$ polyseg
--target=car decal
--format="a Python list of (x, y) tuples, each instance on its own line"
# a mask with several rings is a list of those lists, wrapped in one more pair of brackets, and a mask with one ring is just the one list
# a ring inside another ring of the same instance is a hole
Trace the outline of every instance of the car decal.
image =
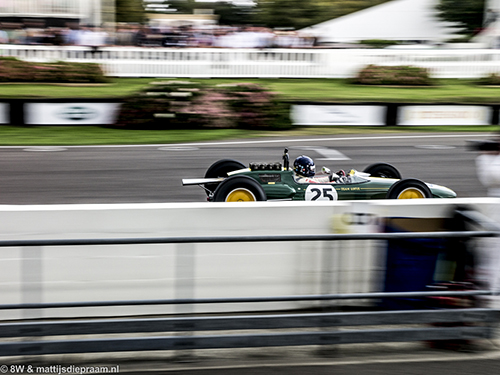
[(335, 188), (331, 185), (312, 184), (307, 187), (305, 194), (305, 201), (333, 201), (338, 200), (338, 194)]

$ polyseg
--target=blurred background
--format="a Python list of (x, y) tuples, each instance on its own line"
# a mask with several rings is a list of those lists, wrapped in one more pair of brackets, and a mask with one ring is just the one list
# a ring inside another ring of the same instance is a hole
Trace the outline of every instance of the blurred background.
[[(203, 366), (237, 369), (241, 360), (249, 361), (248, 372), (259, 373), (260, 364), (273, 362), (285, 372), (310, 372), (320, 346), (337, 350), (338, 343), (357, 343), (340, 354), (361, 369), (343, 368), (344, 373), (414, 373), (418, 370), (457, 375), (465, 365), (434, 366), (435, 360), (464, 361), (486, 374), (498, 373), (498, 298), (500, 266), (498, 243), (500, 160), (497, 138), (500, 107), (500, 0), (210, 0), (0, 0), (0, 296), (0, 364), (27, 364), (32, 358), (47, 363), (123, 364), (120, 370), (161, 372), (172, 363), (186, 373), (192, 369), (192, 349), (225, 348), (198, 357), (200, 371), (210, 372)], [(308, 202), (258, 202), (244, 206), (207, 202), (205, 190), (181, 185), (182, 178), (203, 178), (210, 164), (225, 157), (243, 162), (279, 162), (286, 146), (293, 159), (304, 152), (332, 169), (359, 170), (381, 160), (396, 165), (403, 174), (448, 187), (457, 192), (457, 200), (427, 199), (423, 202), (357, 201), (312, 204)], [(243, 244), (177, 241), (191, 237), (294, 235), (353, 235), (349, 239), (329, 241), (303, 240), (247, 241)], [(222, 331), (237, 318), (244, 319), (233, 337), (207, 344), (199, 331)], [(371, 330), (344, 333), (343, 319), (353, 312), (352, 326), (405, 325), (388, 333)], [(469, 231), (458, 238), (396, 239), (400, 233)], [(299, 330), (293, 345), (301, 348), (288, 352), (286, 335), (276, 346), (268, 329)], [(448, 297), (421, 295), (393, 299), (387, 294), (358, 298), (353, 294), (427, 292), (459, 292)], [(371, 357), (371, 365), (386, 359), (389, 352), (404, 356), (399, 368), (360, 364), (360, 357)], [(336, 314), (293, 323), (279, 315)], [(466, 147), (469, 138), (492, 141), (494, 148)], [(248, 315), (273, 315), (274, 323), (256, 324)], [(394, 234), (394, 239), (359, 239), (362, 234)], [(136, 364), (127, 365), (130, 353), (145, 352)], [(172, 241), (149, 244), (139, 242), (166, 237)], [(456, 214), (465, 206), (475, 220)], [(488, 355), (464, 358), (464, 350)], [(232, 349), (254, 346), (260, 349), (240, 352)], [(253, 328), (264, 336), (244, 336)], [(395, 321), (383, 319), (396, 310)], [(1, 373), (17, 369), (0, 366)], [(257, 299), (250, 304), (237, 298)], [(285, 367), (293, 359), (294, 371)], [(472, 309), (458, 315), (457, 309)], [(210, 318), (228, 319), (218, 323)]]
[(296, 47), (331, 46), (337, 43), (357, 43), (377, 40), (382, 44), (403, 44), (416, 43), (432, 45), (450, 42), (477, 42), (492, 48), (496, 47), (498, 35), (497, 13), (499, 6), (497, 0), (477, 0), (465, 2), (456, 2), (445, 0), (338, 0), (332, 1), (310, 0), (304, 1), (286, 0), (264, 1), (240, 0), (230, 1), (198, 0), (91, 0), (3, 0), (0, 4), (0, 17), (3, 43), (24, 44), (84, 45), (91, 43), (98, 45), (138, 45), (192, 47), (208, 46), (229, 47)]

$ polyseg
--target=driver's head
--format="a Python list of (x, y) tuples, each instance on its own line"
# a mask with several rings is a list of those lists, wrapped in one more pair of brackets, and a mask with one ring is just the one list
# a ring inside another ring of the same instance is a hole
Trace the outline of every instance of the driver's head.
[(315, 174), (315, 165), (313, 159), (307, 156), (303, 155), (297, 157), (294, 162), (293, 170), (298, 174), (305, 177), (313, 177)]

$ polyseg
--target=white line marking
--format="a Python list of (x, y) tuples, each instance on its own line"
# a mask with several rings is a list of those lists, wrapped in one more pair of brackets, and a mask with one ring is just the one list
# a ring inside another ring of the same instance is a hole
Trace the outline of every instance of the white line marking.
[(300, 146), (296, 147), (291, 147), (291, 149), (296, 149), (309, 151), (313, 151), (325, 157), (321, 158), (316, 158), (316, 160), (350, 160), (352, 159), (348, 157), (339, 151), (334, 149), (330, 149), (326, 147), (304, 146)]
[(414, 146), (415, 148), (424, 149), (441, 150), (445, 150), (457, 148), (455, 146), (441, 145), (417, 145), (419, 146)]
[[(408, 135), (394, 136), (347, 137), (320, 138), (302, 139), (291, 139), (244, 141), (219, 141), (211, 143), (209, 142), (169, 144), (143, 144), (121, 145), (82, 145), (60, 146), (66, 148), (134, 148), (157, 147), (166, 147), (170, 146), (185, 147), (189, 146), (193, 147), (204, 146), (244, 145), (247, 144), (262, 144), (283, 143), (287, 144), (291, 143), (306, 142), (344, 141), (356, 140), (360, 141), (369, 140), (396, 139), (425, 139), (440, 138), (487, 137), (492, 138), (491, 134), (458, 134), (453, 135), (431, 135), (409, 136)], [(0, 146), (0, 149), (12, 149), (25, 148), (28, 146)]]
[(339, 151), (332, 149), (322, 149), (316, 151), (324, 156), (323, 158), (316, 158), (316, 160), (324, 160), (322, 161), (329, 160), (353, 160)]
[(54, 152), (65, 151), (68, 149), (64, 147), (50, 146), (31, 146), (33, 147), (28, 147), (24, 148), (24, 151), (37, 152)]
[(165, 151), (195, 151), (199, 149), (198, 147), (182, 146), (177, 146), (173, 145), (175, 146), (169, 146), (159, 147), (158, 150)]

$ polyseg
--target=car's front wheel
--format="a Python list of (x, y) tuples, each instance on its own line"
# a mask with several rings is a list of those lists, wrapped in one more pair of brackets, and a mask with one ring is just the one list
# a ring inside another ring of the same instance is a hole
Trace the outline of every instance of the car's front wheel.
[(267, 199), (266, 195), (260, 184), (250, 177), (246, 176), (232, 176), (219, 184), (213, 195), (213, 201), (218, 202), (239, 202), (262, 201), (266, 201)]
[(402, 177), (399, 171), (395, 167), (390, 164), (386, 163), (376, 163), (372, 164), (365, 168), (364, 172), (369, 174), (374, 177), (401, 179)]
[(416, 179), (403, 179), (393, 184), (387, 193), (386, 198), (391, 199), (414, 199), (431, 198), (432, 194), (429, 188), (423, 181)]

